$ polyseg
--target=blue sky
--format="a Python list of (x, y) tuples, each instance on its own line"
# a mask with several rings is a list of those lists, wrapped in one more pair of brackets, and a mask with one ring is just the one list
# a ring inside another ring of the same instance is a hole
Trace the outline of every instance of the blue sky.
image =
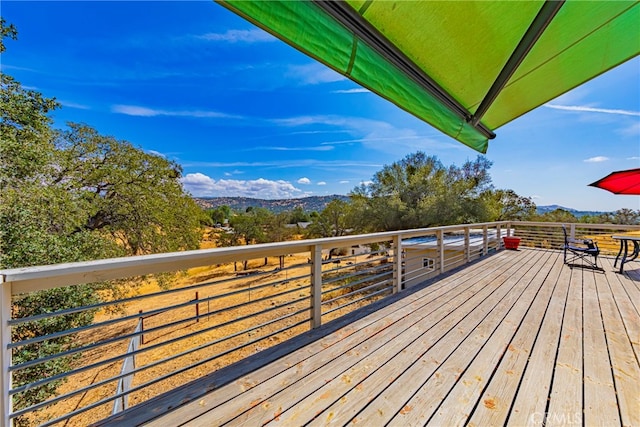
[[(476, 159), (477, 153), (265, 33), (211, 1), (167, 2), (39, 2), (2, 0), (1, 16), (18, 27), (19, 41), (6, 41), (7, 50), (2, 56), (2, 71), (15, 77), (21, 83), (59, 101), (64, 106), (52, 114), (59, 128), (69, 121), (87, 123), (99, 131), (179, 162), (184, 171), (184, 186), (193, 196), (241, 196), (273, 199), (347, 193), (362, 182), (370, 181), (377, 170), (418, 150), (437, 156), (446, 166)], [(556, 204), (581, 210), (640, 209), (640, 196), (618, 196), (586, 185), (615, 170), (640, 167), (640, 58), (636, 58), (498, 129), (486, 155), (493, 165), (490, 171), (495, 188), (510, 189), (540, 205)]]

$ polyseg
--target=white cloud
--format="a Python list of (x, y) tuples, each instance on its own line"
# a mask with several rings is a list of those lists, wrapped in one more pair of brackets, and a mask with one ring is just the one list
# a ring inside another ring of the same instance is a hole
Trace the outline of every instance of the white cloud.
[(182, 160), (182, 166), (192, 168), (243, 168), (264, 167), (280, 169), (294, 169), (298, 170), (301, 168), (330, 168), (334, 169), (355, 167), (360, 168), (368, 168), (377, 169), (381, 168), (384, 164), (365, 161), (353, 160), (330, 160), (308, 159), (300, 159), (286, 160), (279, 159), (270, 161), (244, 161), (226, 162), (204, 161), (194, 161)]
[(172, 111), (170, 110), (154, 109), (132, 105), (112, 105), (111, 112), (133, 116), (147, 117), (164, 116), (192, 117), (195, 118), (240, 118), (240, 117), (214, 111), (190, 110), (176, 110)]
[(245, 150), (248, 151), (264, 150), (267, 151), (330, 151), (334, 149), (334, 147), (329, 145), (320, 145), (322, 146), (308, 147), (303, 146), (293, 147), (272, 146), (270, 147), (255, 147)]
[(216, 180), (208, 176), (201, 173), (193, 173), (185, 175), (181, 180), (185, 190), (194, 196), (199, 197), (248, 197), (268, 199), (275, 199), (299, 197), (305, 194), (305, 193), (288, 182), (283, 180), (274, 181), (261, 178), (256, 180), (236, 180), (226, 179)]
[(340, 128), (343, 132), (353, 136), (353, 138), (322, 142), (322, 144), (333, 146), (341, 144), (362, 144), (365, 148), (392, 153), (396, 155), (400, 152), (409, 152), (427, 149), (431, 147), (441, 149), (446, 148), (465, 149), (462, 144), (454, 143), (449, 143), (441, 139), (437, 139), (418, 134), (415, 130), (408, 128), (398, 128), (387, 122), (356, 117), (351, 117), (324, 115), (316, 116), (300, 116), (274, 120), (275, 124), (286, 127), (323, 126)]
[(567, 106), (552, 104), (545, 104), (544, 106), (548, 108), (570, 111), (585, 112), (589, 112), (620, 115), (636, 116), (640, 116), (640, 112), (627, 110), (611, 109), (595, 108), (587, 106)]
[(627, 160), (640, 160), (640, 157), (638, 156), (635, 156), (627, 158)]
[(367, 180), (369, 181), (361, 181), (359, 185), (363, 185), (367, 186), (373, 184), (373, 181)]
[(343, 184), (347, 184), (350, 182), (347, 180), (342, 180), (338, 183)]
[(311, 182), (308, 178), (304, 177), (303, 177), (299, 179), (298, 178), (297, 183), (307, 185), (311, 183)]
[(72, 102), (68, 102), (63, 100), (58, 100), (58, 101), (62, 106), (70, 108), (85, 110), (89, 110), (91, 108), (90, 107), (85, 105)]
[(318, 186), (322, 186), (327, 185), (327, 183), (323, 181), (321, 181), (317, 183)]
[(371, 93), (371, 91), (365, 88), (353, 88), (355, 89), (339, 90), (335, 90), (331, 92), (333, 93), (345, 94), (364, 93)]
[(224, 33), (207, 33), (200, 35), (196, 35), (195, 38), (210, 41), (220, 41), (232, 43), (240, 43), (238, 42), (246, 43), (269, 42), (277, 41), (277, 39), (265, 31), (258, 29), (253, 29), (249, 30), (229, 30)]
[(608, 161), (609, 159), (608, 157), (602, 156), (596, 156), (584, 160), (584, 162), (592, 163), (596, 163)]
[(147, 150), (148, 153), (161, 157), (166, 158), (166, 156), (164, 154), (154, 150)]
[(300, 65), (294, 65), (290, 66), (288, 72), (286, 73), (286, 77), (296, 80), (301, 84), (310, 85), (314, 85), (324, 83), (330, 83), (345, 80), (347, 78), (324, 65), (319, 63), (310, 63), (312, 64)]

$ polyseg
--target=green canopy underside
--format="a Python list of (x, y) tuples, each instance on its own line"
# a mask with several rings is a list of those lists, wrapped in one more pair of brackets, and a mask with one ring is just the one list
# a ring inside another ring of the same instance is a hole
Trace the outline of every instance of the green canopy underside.
[[(640, 54), (640, 1), (571, 1), (563, 2), (527, 1), (404, 1), (349, 0), (340, 2), (228, 0), (219, 3), (298, 49), (470, 147), (484, 153), (495, 129), (573, 88)], [(478, 110), (486, 97), (485, 106)]]

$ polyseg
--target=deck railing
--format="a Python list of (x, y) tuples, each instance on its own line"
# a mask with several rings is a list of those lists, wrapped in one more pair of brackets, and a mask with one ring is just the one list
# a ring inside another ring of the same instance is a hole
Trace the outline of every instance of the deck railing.
[[(132, 406), (311, 329), (362, 306), (480, 258), (503, 248), (501, 236), (514, 234), (521, 237), (523, 246), (553, 249), (561, 248), (561, 224), (494, 222), (392, 232), (213, 249), (6, 270), (0, 271), (2, 283), (1, 372), (3, 426), (15, 422), (50, 425), (66, 422), (85, 425), (109, 417), (116, 401), (126, 401)], [(65, 287), (106, 282), (118, 291), (119, 298), (101, 298), (104, 302), (78, 307), (50, 307), (38, 316), (17, 319), (11, 303), (26, 294)], [(12, 332), (21, 325), (40, 325), (85, 313), (93, 320), (65, 330), (43, 335), (12, 337)], [(581, 224), (570, 227), (571, 233), (608, 243), (607, 236), (640, 228), (619, 226)], [(69, 342), (56, 353), (15, 362), (14, 355), (21, 351), (47, 345), (64, 338)], [(38, 403), (25, 403), (24, 395), (57, 383), (58, 394)], [(38, 373), (27, 383), (17, 384), (11, 380), (28, 368)], [(70, 369), (58, 374), (50, 370), (49, 365), (67, 361)], [(173, 272), (169, 286), (159, 279), (157, 273)], [(134, 359), (136, 364), (123, 369), (123, 363)]]

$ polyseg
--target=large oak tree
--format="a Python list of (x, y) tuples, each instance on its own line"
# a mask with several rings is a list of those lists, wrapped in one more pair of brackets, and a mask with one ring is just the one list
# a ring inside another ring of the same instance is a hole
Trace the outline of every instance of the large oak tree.
[[(0, 269), (89, 260), (125, 255), (137, 255), (197, 248), (200, 240), (200, 222), (204, 214), (180, 185), (181, 169), (179, 165), (158, 155), (145, 152), (128, 142), (104, 135), (87, 125), (70, 123), (65, 130), (55, 130), (49, 114), (60, 104), (36, 91), (27, 89), (9, 75), (0, 72)], [(94, 292), (98, 289), (113, 290), (111, 284), (94, 284), (60, 288), (16, 296), (13, 301), (12, 318), (24, 318), (74, 307), (94, 304), (110, 292)], [(90, 310), (25, 323), (12, 327), (13, 342), (83, 326), (92, 323), (94, 312)], [(68, 350), (75, 345), (72, 334), (16, 347), (13, 352), (13, 364), (17, 365)], [(13, 374), (13, 387), (19, 387), (47, 377), (54, 377), (70, 369), (73, 357), (66, 356), (51, 359), (43, 364), (16, 370)], [(14, 407), (19, 409), (42, 401), (55, 392), (61, 380), (53, 380), (14, 395)], [(18, 31), (2, 19), (0, 23), (1, 36), (15, 39)], [(0, 43), (0, 53), (5, 50), (4, 43)], [(18, 417), (17, 424), (26, 422)]]

